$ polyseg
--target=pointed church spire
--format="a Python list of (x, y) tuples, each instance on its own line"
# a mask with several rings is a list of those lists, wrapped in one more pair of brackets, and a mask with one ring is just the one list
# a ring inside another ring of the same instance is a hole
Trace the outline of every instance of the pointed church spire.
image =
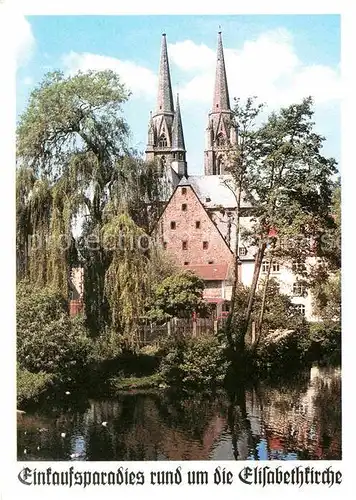
[(213, 102), (213, 106), (212, 113), (216, 112), (230, 110), (230, 105), (228, 89), (226, 73), (224, 58), (223, 46), (222, 42), (221, 31), (219, 31), (218, 34), (217, 61), (215, 83), (214, 95)]
[(221, 33), (219, 30), (218, 35), (217, 60), (214, 95), (213, 100), (213, 107), (209, 115), (208, 126), (205, 133), (205, 141), (206, 145), (204, 155), (204, 169), (205, 175), (222, 175), (228, 173), (228, 169), (229, 165), (226, 161), (226, 154), (231, 146), (237, 144), (237, 130), (233, 112), (230, 108), (229, 96)]
[(168, 58), (166, 38), (166, 34), (162, 34), (161, 51), (158, 82), (157, 108), (156, 112), (157, 114), (170, 113), (174, 113), (173, 99)]
[(173, 123), (172, 130), (172, 150), (186, 151), (185, 146), (183, 130), (181, 116), (179, 101), (179, 94), (177, 94), (176, 107)]

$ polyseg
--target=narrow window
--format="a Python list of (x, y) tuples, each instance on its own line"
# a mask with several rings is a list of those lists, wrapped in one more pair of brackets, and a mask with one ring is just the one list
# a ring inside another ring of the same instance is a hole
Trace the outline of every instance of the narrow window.
[(296, 296), (304, 296), (306, 292), (306, 288), (305, 288), (304, 284), (303, 284), (299, 282), (295, 282), (293, 285), (293, 295)]
[(272, 272), (278, 272), (280, 271), (280, 267), (279, 263), (273, 262), (272, 265)]
[(207, 241), (203, 241), (203, 249), (208, 249), (208, 242)]
[(262, 264), (262, 271), (263, 273), (267, 273), (268, 271), (269, 266), (269, 262), (265, 261), (263, 261)]
[(185, 204), (182, 204), (182, 211), (186, 211), (187, 209), (187, 204), (183, 203)]
[(187, 250), (188, 246), (188, 242), (186, 241), (182, 241), (182, 250)]
[(170, 226), (170, 227), (172, 230), (176, 229), (176, 222), (175, 221), (171, 221)]
[(187, 191), (187, 190), (184, 186), (182, 189), (182, 194), (185, 195)]
[(200, 221), (196, 221), (195, 224), (196, 228), (199, 229), (200, 229)]
[(163, 242), (163, 248), (166, 249), (167, 247), (167, 242)]
[(295, 311), (297, 314), (305, 316), (305, 308), (304, 304), (294, 304), (293, 306)]

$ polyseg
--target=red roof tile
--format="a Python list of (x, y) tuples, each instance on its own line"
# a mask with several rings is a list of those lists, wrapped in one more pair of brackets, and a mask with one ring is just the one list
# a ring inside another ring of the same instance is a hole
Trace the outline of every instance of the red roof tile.
[(219, 264), (217, 265), (211, 264), (209, 265), (192, 265), (184, 266), (184, 269), (192, 272), (204, 280), (208, 281), (213, 280), (226, 280), (228, 276), (228, 272), (229, 264)]

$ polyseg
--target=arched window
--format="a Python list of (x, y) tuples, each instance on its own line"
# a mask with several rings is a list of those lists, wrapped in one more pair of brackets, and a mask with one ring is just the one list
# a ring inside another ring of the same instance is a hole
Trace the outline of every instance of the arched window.
[(167, 139), (164, 133), (160, 136), (158, 144), (159, 147), (167, 147)]
[(216, 140), (216, 145), (219, 146), (224, 146), (225, 144), (225, 138), (224, 136), (221, 132), (217, 135)]

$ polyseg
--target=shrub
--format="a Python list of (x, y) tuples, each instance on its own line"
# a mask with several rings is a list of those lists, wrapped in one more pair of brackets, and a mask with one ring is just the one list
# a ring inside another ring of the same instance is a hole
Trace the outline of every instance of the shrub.
[(21, 368), (37, 374), (41, 372), (52, 374), (57, 382), (71, 382), (80, 376), (85, 377), (85, 369), (88, 365), (91, 348), (91, 342), (87, 334), (82, 317), (69, 318), (67, 311), (66, 303), (60, 295), (48, 289), (39, 290), (31, 288), (27, 285), (20, 284), (18, 288), (17, 301), (17, 359)]
[(310, 325), (310, 352), (309, 356), (313, 360), (324, 362), (337, 363), (341, 363), (341, 325), (337, 322), (326, 322), (324, 323), (315, 323)]
[(166, 382), (170, 385), (191, 388), (201, 388), (208, 385), (216, 385), (223, 382), (227, 369), (227, 363), (225, 359), (224, 352), (225, 346), (215, 337), (201, 337), (197, 338), (184, 338), (167, 343), (165, 347), (165, 354), (161, 362), (161, 372)]
[(288, 334), (281, 336), (270, 342), (266, 341), (261, 343), (257, 349), (253, 362), (258, 370), (272, 374), (288, 370), (291, 371), (300, 367), (306, 359), (310, 344), (309, 332), (306, 324), (305, 326), (295, 330)]
[(107, 329), (93, 340), (93, 346), (91, 354), (91, 361), (95, 363), (100, 363), (115, 359), (120, 356), (123, 350), (123, 346), (121, 340), (121, 336), (116, 332), (112, 329), (107, 328)]
[(20, 405), (30, 400), (35, 400), (51, 386), (53, 376), (50, 374), (42, 372), (36, 373), (32, 373), (27, 370), (24, 370), (18, 367), (17, 368), (17, 404)]

